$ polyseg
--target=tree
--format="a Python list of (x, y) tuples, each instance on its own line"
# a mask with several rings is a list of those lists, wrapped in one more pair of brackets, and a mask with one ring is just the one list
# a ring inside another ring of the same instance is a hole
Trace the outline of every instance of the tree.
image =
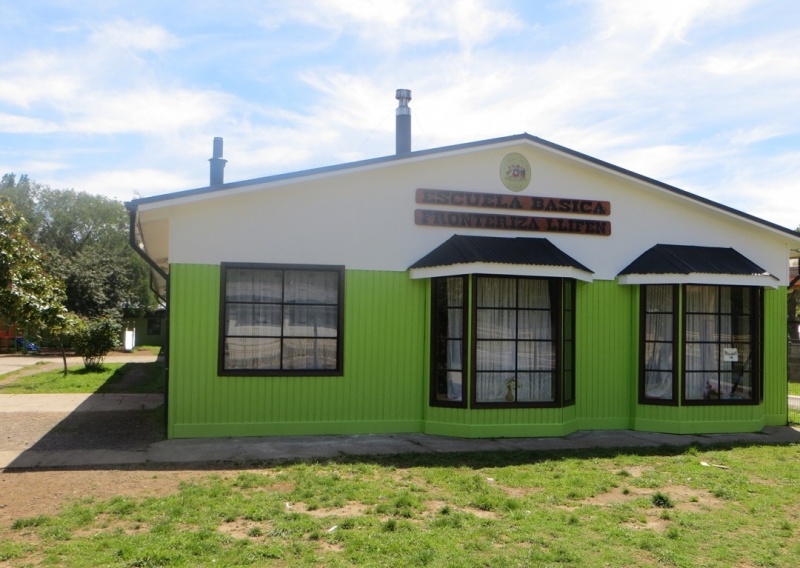
[(0, 197), (0, 312), (10, 321), (27, 329), (47, 330), (54, 335), (62, 338), (62, 354), (66, 374), (66, 357), (63, 347), (63, 337), (71, 331), (74, 320), (67, 312), (63, 304), (65, 297), (62, 282), (46, 272), (44, 266), (44, 258), (38, 249), (31, 243), (26, 235), (27, 224), (24, 218), (7, 198)]
[(6, 174), (0, 182), (0, 195), (5, 195), (15, 203), (29, 221), (26, 231), (27, 236), (46, 253), (45, 268), (64, 283), (66, 297), (65, 305), (69, 311), (83, 317), (118, 316), (122, 313), (142, 313), (157, 306), (154, 294), (150, 290), (149, 271), (145, 263), (128, 245), (128, 216), (123, 204), (107, 197), (69, 190), (57, 190), (37, 184), (23, 175), (18, 179), (12, 174)]

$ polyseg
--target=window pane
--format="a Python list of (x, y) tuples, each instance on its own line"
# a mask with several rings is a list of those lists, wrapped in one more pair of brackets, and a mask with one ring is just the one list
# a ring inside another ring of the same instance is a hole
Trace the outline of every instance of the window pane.
[(283, 349), (283, 368), (297, 370), (328, 370), (336, 368), (337, 344), (336, 339), (285, 339)]
[(516, 351), (516, 344), (512, 341), (480, 341), (477, 345), (477, 362), (476, 366), (479, 371), (487, 371), (491, 370), (498, 371), (504, 370), (512, 371), (515, 369)]
[(515, 398), (513, 382), (514, 378), (513, 374), (505, 373), (490, 373), (480, 372), (476, 374), (476, 398), (477, 402), (514, 402)]
[(281, 309), (279, 305), (252, 304), (227, 304), (226, 309), (226, 317), (225, 334), (233, 336), (281, 336)]
[(670, 400), (673, 398), (673, 376), (671, 370), (667, 371), (655, 370), (657, 371), (647, 371), (645, 374), (645, 397), (653, 399)]
[(462, 371), (462, 340), (451, 340), (447, 342), (447, 368), (451, 370), (455, 370)]
[(543, 373), (522, 373), (518, 374), (516, 390), (518, 402), (552, 402), (554, 399), (553, 374), (549, 372)]
[(646, 370), (655, 370), (672, 372), (673, 368), (673, 345), (670, 343), (645, 343), (645, 359), (644, 364)]
[(288, 337), (337, 337), (338, 311), (337, 307), (321, 306), (285, 306), (284, 335)]
[(479, 309), (477, 313), (477, 339), (515, 339), (517, 331), (517, 321), (516, 323), (517, 312), (513, 310), (501, 310)]
[(690, 343), (685, 346), (686, 367), (687, 371), (715, 371), (719, 369), (720, 353), (719, 345), (712, 343), (706, 344), (694, 343)]
[(462, 338), (463, 332), (463, 308), (447, 309), (447, 337), (454, 339), (458, 338), (458, 339)]
[(297, 271), (287, 270), (285, 274), (285, 303), (292, 303), (331, 304), (338, 304), (338, 273), (330, 271)]
[(522, 370), (536, 370), (534, 371), (554, 370), (556, 362), (552, 344), (549, 342), (519, 342), (518, 345), (517, 369)]
[(460, 277), (455, 278), (449, 278), (445, 280), (446, 284), (447, 306), (458, 307), (462, 307), (464, 303), (463, 298), (464, 279)]
[(462, 383), (463, 379), (461, 371), (447, 371), (446, 394), (446, 399), (452, 401), (462, 401), (463, 393)]
[(550, 282), (546, 280), (521, 279), (519, 282), (519, 308), (536, 308), (549, 310), (551, 306), (550, 297)]
[(655, 312), (662, 313), (671, 313), (673, 309), (673, 286), (669, 285), (650, 285), (646, 287), (646, 304), (645, 309), (647, 313), (651, 313)]
[(718, 372), (698, 372), (696, 373), (687, 373), (685, 378), (686, 384), (686, 398), (689, 400), (707, 400), (718, 399), (718, 383)]
[(716, 313), (718, 309), (718, 287), (714, 286), (687, 285), (686, 288), (686, 311), (690, 313)]
[(527, 339), (548, 340), (552, 339), (553, 333), (550, 311), (544, 311), (538, 310), (536, 311), (519, 311), (519, 318), (520, 320), (519, 325), (518, 339)]
[(719, 337), (718, 316), (714, 315), (687, 315), (686, 320), (686, 341), (718, 341)]
[(227, 269), (226, 274), (226, 301), (257, 302), (281, 302), (281, 290), (282, 284), (280, 271), (247, 269)]
[(270, 339), (260, 338), (256, 339), (244, 338), (226, 338), (225, 343), (225, 369), (252, 369), (271, 370), (280, 368), (280, 339)]
[(673, 316), (670, 314), (648, 314), (645, 319), (645, 341), (660, 341), (669, 342), (673, 341)]
[(481, 277), (477, 279), (477, 303), (478, 307), (516, 307), (516, 280), (509, 278), (495, 278)]

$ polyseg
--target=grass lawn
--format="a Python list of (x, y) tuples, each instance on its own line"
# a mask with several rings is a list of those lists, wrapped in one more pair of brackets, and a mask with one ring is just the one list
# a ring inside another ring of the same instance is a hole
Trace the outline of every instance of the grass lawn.
[(800, 383), (794, 382), (789, 382), (788, 385), (788, 394), (791, 395), (800, 396)]
[(146, 363), (104, 363), (102, 370), (87, 370), (82, 365), (68, 366), (68, 375), (64, 375), (62, 366), (52, 370), (21, 376), (10, 382), (0, 386), (0, 393), (5, 394), (79, 393), (102, 392), (163, 392), (164, 384), (164, 366), (162, 361)]
[(556, 566), (795, 567), (800, 557), (800, 445), (779, 446), (542, 453), (496, 453), (399, 456), (281, 465), (206, 477), (195, 483), (185, 484), (172, 496), (74, 502), (57, 515), (16, 519), (0, 547), (0, 560), (11, 566), (36, 564), (66, 566), (399, 566), (466, 567)]

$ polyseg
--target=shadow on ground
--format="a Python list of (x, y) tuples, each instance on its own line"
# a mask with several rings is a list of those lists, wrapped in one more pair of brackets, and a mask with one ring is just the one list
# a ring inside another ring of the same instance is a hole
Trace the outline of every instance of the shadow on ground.
[[(71, 412), (28, 412), (0, 413), (0, 450), (23, 452), (19, 457), (23, 458), (26, 452), (77, 450), (146, 450), (150, 444), (164, 440), (166, 436), (164, 406), (123, 410), (97, 410), (97, 404), (90, 404), (93, 398), (116, 393), (163, 393), (163, 363), (126, 363), (84, 403)], [(96, 408), (87, 412), (86, 408)]]

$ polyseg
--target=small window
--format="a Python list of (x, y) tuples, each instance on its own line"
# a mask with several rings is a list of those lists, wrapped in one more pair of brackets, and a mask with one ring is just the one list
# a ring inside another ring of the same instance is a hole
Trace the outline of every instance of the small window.
[(220, 375), (342, 375), (342, 339), (343, 267), (257, 265), (249, 264), (222, 264), (220, 354), (219, 371)]
[(656, 404), (677, 404), (677, 379), (675, 371), (675, 364), (677, 360), (677, 313), (678, 287), (674, 285), (650, 285), (641, 287), (640, 303), (641, 323), (641, 348), (640, 373), (642, 377), (642, 386), (640, 390), (640, 402)]
[(465, 303), (467, 291), (467, 278), (463, 276), (434, 279), (432, 292), (434, 309), (432, 315), (432, 376), (431, 405), (444, 405), (463, 406), (466, 401), (464, 389), (465, 383), (466, 358), (465, 341), (467, 319), (465, 309)]

